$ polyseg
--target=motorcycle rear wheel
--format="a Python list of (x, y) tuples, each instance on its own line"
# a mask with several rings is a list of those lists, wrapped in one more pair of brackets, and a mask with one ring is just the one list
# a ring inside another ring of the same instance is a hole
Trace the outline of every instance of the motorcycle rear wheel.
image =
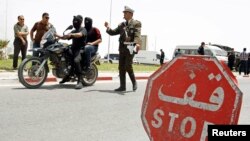
[(33, 57), (28, 59), (23, 60), (19, 67), (18, 72), (18, 74), (19, 82), (27, 88), (32, 89), (38, 88), (44, 83), (47, 78), (48, 72), (47, 74), (47, 70), (43, 66), (39, 74), (36, 75), (36, 71), (37, 71), (41, 64), (42, 63), (40, 59), (35, 57)]
[(95, 64), (91, 64), (90, 67), (90, 72), (86, 73), (88, 74), (83, 75), (83, 79), (82, 84), (85, 86), (89, 86), (93, 85), (96, 81), (98, 76), (98, 69), (96, 65)]

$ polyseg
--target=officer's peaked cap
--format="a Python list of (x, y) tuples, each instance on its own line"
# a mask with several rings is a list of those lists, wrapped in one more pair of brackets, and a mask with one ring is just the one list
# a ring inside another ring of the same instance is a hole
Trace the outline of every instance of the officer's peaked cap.
[(124, 10), (123, 12), (127, 12), (134, 13), (134, 10), (127, 6), (126, 7), (125, 5)]

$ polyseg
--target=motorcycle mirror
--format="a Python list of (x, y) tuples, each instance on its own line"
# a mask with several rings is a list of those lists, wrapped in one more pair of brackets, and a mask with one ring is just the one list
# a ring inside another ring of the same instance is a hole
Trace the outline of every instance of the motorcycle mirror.
[(71, 25), (65, 30), (69, 30), (73, 28), (73, 25)]
[(63, 36), (64, 35), (66, 31), (72, 29), (73, 27), (73, 25), (71, 25), (63, 32)]

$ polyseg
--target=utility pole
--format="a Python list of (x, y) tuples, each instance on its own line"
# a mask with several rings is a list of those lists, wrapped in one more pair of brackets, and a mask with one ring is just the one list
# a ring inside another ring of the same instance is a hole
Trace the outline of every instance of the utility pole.
[[(110, 55), (109, 57), (110, 51), (110, 36), (109, 34), (108, 43), (108, 56), (107, 54), (108, 57), (107, 58), (109, 63)], [(111, 24), (112, 10), (112, 0), (110, 2), (110, 21), (109, 22), (111, 28)]]
[(157, 44), (156, 46), (157, 38), (155, 35), (155, 50), (156, 52), (156, 48)]
[[(5, 22), (5, 39), (7, 42), (7, 22), (8, 8), (8, 0), (6, 0), (6, 9)], [(4, 48), (5, 52), (5, 56), (7, 60), (8, 57), (7, 56), (7, 47)]]

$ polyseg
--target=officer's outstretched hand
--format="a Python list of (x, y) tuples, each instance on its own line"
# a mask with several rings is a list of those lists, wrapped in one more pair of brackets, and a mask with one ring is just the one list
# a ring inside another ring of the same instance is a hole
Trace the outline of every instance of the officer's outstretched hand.
[(109, 27), (109, 23), (107, 22), (105, 22), (104, 25), (107, 29)]
[(136, 53), (138, 53), (140, 49), (140, 45), (138, 43), (137, 45), (136, 43), (135, 48)]

